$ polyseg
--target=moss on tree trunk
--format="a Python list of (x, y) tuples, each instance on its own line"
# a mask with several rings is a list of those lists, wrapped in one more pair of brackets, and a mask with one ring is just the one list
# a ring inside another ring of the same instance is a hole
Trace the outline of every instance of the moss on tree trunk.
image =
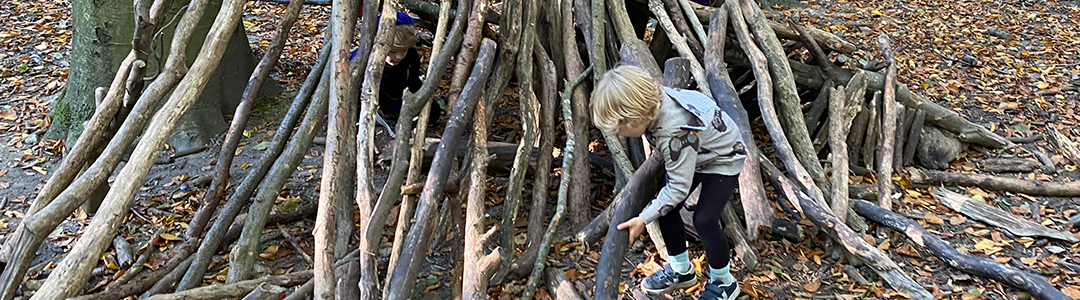
[[(53, 124), (47, 133), (47, 138), (74, 141), (82, 131), (82, 123), (92, 115), (95, 107), (94, 88), (108, 86), (121, 62), (130, 50), (134, 26), (132, 1), (120, 0), (72, 0), (73, 31), (70, 71), (63, 95), (54, 105), (52, 114)], [(237, 104), (257, 61), (250, 48), (247, 37), (242, 27), (238, 27), (226, 50), (224, 58), (196, 103), (185, 115), (168, 141), (173, 148), (180, 150), (198, 147), (209, 143), (211, 138), (224, 132), (228, 127), (228, 120), (223, 116), (232, 114)], [(147, 76), (155, 75), (166, 57), (176, 24), (170, 24), (155, 42), (154, 52), (147, 63)], [(190, 42), (187, 55), (189, 67), (197, 55), (214, 18), (204, 18)], [(281, 86), (272, 81), (264, 85), (259, 98), (274, 97), (281, 91)], [(181, 11), (188, 1), (173, 1), (173, 6), (168, 14), (170, 19)], [(214, 0), (207, 11), (216, 11), (220, 6), (221, 0)]]

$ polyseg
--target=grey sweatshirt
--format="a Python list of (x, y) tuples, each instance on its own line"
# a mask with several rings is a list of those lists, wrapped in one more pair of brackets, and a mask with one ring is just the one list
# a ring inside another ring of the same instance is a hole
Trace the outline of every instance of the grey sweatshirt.
[(657, 196), (639, 215), (645, 223), (649, 223), (668, 213), (686, 199), (689, 194), (694, 174), (699, 173), (730, 175), (740, 174), (746, 156), (745, 147), (737, 125), (729, 116), (719, 109), (714, 101), (705, 95), (695, 91), (669, 88), (665, 87), (665, 92), (658, 117), (651, 122), (646, 135), (654, 150), (653, 155), (659, 155), (666, 169), (667, 183), (659, 192)]

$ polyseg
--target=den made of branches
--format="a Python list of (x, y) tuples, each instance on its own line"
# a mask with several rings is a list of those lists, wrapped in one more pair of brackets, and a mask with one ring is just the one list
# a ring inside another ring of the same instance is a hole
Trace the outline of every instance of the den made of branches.
[[(72, 108), (67, 143), (71, 146), (0, 251), (6, 263), (0, 279), (0, 299), (229, 299), (412, 299), (444, 284), (454, 299), (484, 299), (495, 295), (526, 299), (618, 299), (621, 293), (645, 298), (623, 272), (624, 256), (635, 251), (626, 231), (613, 226), (637, 216), (664, 184), (665, 167), (639, 140), (596, 130), (590, 118), (590, 93), (601, 74), (619, 65), (637, 65), (663, 86), (701, 91), (737, 123), (748, 156), (739, 177), (739, 196), (723, 210), (722, 224), (740, 261), (750, 272), (767, 267), (753, 242), (776, 236), (797, 242), (825, 236), (829, 243), (814, 246), (862, 264), (893, 293), (920, 300), (938, 297), (864, 236), (903, 235), (955, 269), (1002, 283), (1039, 299), (1070, 299), (1042, 276), (1006, 264), (962, 253), (896, 210), (902, 186), (914, 184), (975, 186), (1030, 195), (1079, 196), (1074, 184), (935, 171), (949, 165), (963, 143), (999, 153), (1028, 141), (1007, 139), (912, 91), (900, 81), (889, 32), (878, 36), (879, 55), (884, 69), (847, 69), (834, 63), (835, 57), (860, 50), (853, 44), (824, 30), (767, 18), (759, 4), (748, 0), (725, 0), (706, 6), (685, 0), (502, 0), (453, 0), (275, 1), (286, 7), (258, 63), (246, 68), (233, 43), (242, 41), (244, 0), (139, 0), (131, 7), (73, 5), (87, 11), (110, 9), (135, 25), (115, 33), (123, 42), (75, 53), (72, 65), (85, 64), (82, 75), (71, 77), (64, 104)], [(203, 112), (227, 108), (229, 127), (213, 150), (219, 153), (193, 193), (196, 205), (177, 235), (160, 228), (137, 248), (117, 233), (134, 218), (131, 207), (155, 163), (207, 149), (175, 141), (177, 132), (200, 117), (225, 122)], [(253, 164), (234, 163), (252, 114), (287, 43), (305, 4), (331, 7), (318, 57)], [(397, 49), (391, 40), (400, 10), (416, 16), (424, 64), (422, 84), (403, 93), (398, 119), (389, 121), (378, 105), (388, 58)], [(978, 201), (943, 189), (934, 194), (956, 211), (1015, 234), (1076, 243), (1076, 236), (1003, 213)], [(322, 155), (316, 203), (285, 212), (276, 210), (286, 186), (305, 160)], [(64, 220), (93, 199), (92, 190), (103, 200), (65, 256), (39, 257), (37, 251)], [(581, 285), (553, 253), (577, 247), (600, 248), (590, 286)], [(268, 270), (257, 262), (266, 258), (268, 231), (285, 240), (304, 261), (286, 270)], [(441, 249), (450, 249), (450, 281), (417, 285), (431, 278), (430, 258)], [(987, 161), (1000, 170), (1046, 167), (1029, 162)], [(666, 253), (659, 226), (647, 224), (648, 238), (660, 253)], [(282, 224), (314, 219), (312, 231), (290, 232)], [(99, 27), (103, 13), (76, 14), (75, 19)], [(1080, 155), (1068, 138), (1053, 132), (1063, 152)], [(47, 270), (48, 275), (30, 295), (27, 282)], [(874, 179), (874, 185), (849, 185), (850, 175)], [(514, 132), (509, 141), (495, 141), (492, 132)], [(804, 232), (798, 223), (805, 218), (815, 230)], [(220, 88), (245, 77), (246, 85)], [(311, 255), (300, 245), (313, 238)], [(112, 75), (109, 83), (87, 74)], [(595, 194), (614, 194), (610, 201), (596, 199)], [(321, 154), (312, 150), (313, 143), (325, 145)], [(79, 126), (73, 116), (89, 115)]]

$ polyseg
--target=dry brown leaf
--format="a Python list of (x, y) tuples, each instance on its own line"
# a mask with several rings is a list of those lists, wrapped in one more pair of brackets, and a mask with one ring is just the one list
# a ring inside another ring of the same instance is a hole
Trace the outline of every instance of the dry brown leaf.
[(814, 293), (818, 291), (821, 285), (821, 283), (819, 280), (815, 280), (811, 282), (804, 285), (804, 289), (809, 292)]
[(877, 249), (884, 251), (889, 250), (891, 241), (887, 239), (877, 246)]

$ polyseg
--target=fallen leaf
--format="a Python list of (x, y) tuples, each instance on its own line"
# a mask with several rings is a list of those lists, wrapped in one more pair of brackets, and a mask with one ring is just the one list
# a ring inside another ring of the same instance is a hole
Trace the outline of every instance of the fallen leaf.
[(811, 282), (804, 285), (804, 289), (810, 293), (814, 293), (818, 291), (821, 285), (821, 281), (817, 280)]
[(0, 170), (0, 177), (1, 177), (7, 174), (8, 172), (8, 170), (7, 169), (4, 169)]
[(243, 164), (239, 167), (243, 170), (245, 170), (251, 167), (251, 165), (246, 163), (244, 164)]
[(995, 244), (992, 240), (986, 239), (982, 239), (982, 240), (976, 243), (975, 245), (975, 249), (978, 250), (984, 250), (992, 248), (996, 245)]
[(966, 222), (967, 221), (966, 217), (958, 215), (957, 216), (951, 217), (950, 220), (950, 224), (953, 225), (960, 225)]
[(939, 217), (935, 214), (931, 212), (926, 212), (924, 215), (924, 219), (929, 223), (931, 224), (940, 225), (944, 224), (944, 220)]
[(1020, 258), (1021, 262), (1027, 265), (1032, 265), (1037, 262), (1037, 258), (1031, 257), (1023, 257), (1025, 258)]
[(904, 255), (910, 257), (919, 258), (922, 256), (910, 245), (905, 245), (897, 249), (897, 252), (902, 255)]
[(877, 249), (884, 251), (889, 250), (891, 241), (887, 239), (877, 246)]
[(160, 237), (168, 241), (178, 241), (182, 240), (181, 238), (175, 235), (168, 233), (162, 233), (161, 232)]

